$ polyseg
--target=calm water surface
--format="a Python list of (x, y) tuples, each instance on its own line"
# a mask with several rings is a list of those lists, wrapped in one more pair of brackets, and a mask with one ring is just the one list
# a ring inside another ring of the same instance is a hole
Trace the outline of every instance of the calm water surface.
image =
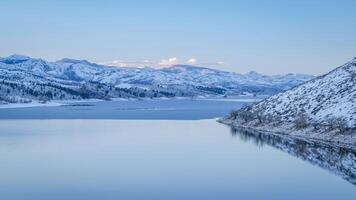
[(233, 130), (211, 118), (226, 115), (231, 109), (240, 107), (244, 103), (237, 101), (209, 101), (173, 100), (167, 101), (102, 102), (68, 106), (45, 108), (32, 108), (0, 109), (0, 136), (0, 199), (9, 200), (60, 200), (163, 199), (313, 199), (354, 199), (356, 195), (356, 157), (355, 153), (290, 139)]
[[(48, 107), (9, 108), (0, 108), (0, 119), (167, 119), (171, 120), (204, 119), (209, 119), (224, 116), (232, 110), (237, 108), (251, 101), (251, 96), (237, 99), (196, 99), (198, 100), (184, 99), (156, 100), (134, 101), (105, 101), (99, 102), (73, 103), (64, 106)], [(252, 101), (259, 101), (257, 99)]]
[(355, 186), (346, 180), (328, 170), (279, 150), (276, 146), (288, 147), (288, 142), (275, 140), (274, 146), (262, 139), (231, 131), (228, 127), (211, 120), (57, 120), (2, 120), (0, 124), (1, 129), (0, 140), (0, 189), (1, 199), (105, 199), (299, 199), (354, 199), (356, 192)]

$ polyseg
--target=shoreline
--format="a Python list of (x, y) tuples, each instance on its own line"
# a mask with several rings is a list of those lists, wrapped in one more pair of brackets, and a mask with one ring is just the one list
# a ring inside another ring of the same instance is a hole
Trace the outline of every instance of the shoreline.
[[(356, 153), (356, 138), (352, 137), (353, 132), (351, 135), (346, 135), (337, 137), (333, 137), (329, 135), (330, 140), (321, 138), (321, 133), (314, 133), (314, 136), (311, 131), (297, 131), (290, 129), (283, 129), (282, 127), (269, 127), (253, 126), (255, 127), (238, 124), (233, 120), (225, 119), (220, 118), (216, 120), (217, 122), (232, 127), (230, 128), (240, 129), (245, 131), (252, 132), (269, 135), (273, 135), (283, 137), (289, 137), (294, 139), (301, 140), (308, 142), (315, 143), (331, 147), (332, 148), (342, 148), (350, 150)], [(287, 133), (289, 130), (290, 133)]]

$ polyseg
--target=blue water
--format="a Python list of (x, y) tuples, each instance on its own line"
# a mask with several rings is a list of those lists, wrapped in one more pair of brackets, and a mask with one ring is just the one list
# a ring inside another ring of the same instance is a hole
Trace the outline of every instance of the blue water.
[[(240, 133), (211, 119), (199, 120), (191, 119), (190, 113), (186, 113), (187, 118), (180, 117), (176, 119), (164, 120), (142, 120), (145, 116), (130, 120), (90, 119), (11, 120), (0, 120), (0, 199), (9, 200), (25, 200), (63, 199), (67, 200), (116, 199), (296, 199), (354, 199), (356, 195), (356, 187), (350, 181), (350, 169), (354, 170), (356, 161), (353, 153), (343, 152), (344, 157), (350, 158), (350, 163), (345, 162), (344, 168), (331, 170), (334, 161), (339, 162), (340, 157), (322, 160), (337, 151), (284, 139), (268, 138)], [(221, 115), (210, 110), (210, 114), (194, 115), (196, 119)], [(220, 105), (220, 102), (210, 102), (209, 106)], [(315, 152), (307, 158), (302, 157), (309, 152)], [(136, 111), (140, 114), (148, 109)], [(167, 113), (159, 116), (171, 115)]]
[(169, 100), (157, 100), (135, 101), (108, 101), (70, 104), (66, 106), (52, 107), (39, 107), (17, 108), (5, 108), (0, 109), (0, 119), (178, 119), (182, 120), (193, 119), (209, 119), (224, 116), (232, 110), (240, 107), (246, 104), (242, 98), (240, 102), (235, 99), (207, 100), (174, 99), (173, 99)]

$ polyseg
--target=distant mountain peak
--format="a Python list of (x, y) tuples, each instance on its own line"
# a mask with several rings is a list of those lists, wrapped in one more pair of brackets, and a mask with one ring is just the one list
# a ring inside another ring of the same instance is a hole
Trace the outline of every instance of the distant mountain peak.
[(3, 58), (0, 58), (0, 62), (2, 62), (8, 64), (14, 64), (29, 60), (30, 59), (31, 59), (30, 57), (22, 55), (14, 54), (7, 57)]
[(25, 60), (32, 59), (28, 56), (27, 56), (19, 54), (15, 54), (11, 55), (5, 58), (8, 59), (14, 59)]
[(352, 63), (356, 63), (356, 57), (354, 57), (351, 61)]
[(200, 69), (205, 67), (191, 65), (183, 64), (176, 64), (178, 65), (173, 65), (169, 68), (175, 68), (179, 67), (184, 68), (193, 68), (191, 69), (195, 68), (199, 68)]
[(174, 65), (166, 69), (177, 69), (181, 68), (179, 69), (190, 70), (205, 70), (217, 71), (219, 70), (214, 69), (201, 66), (192, 65), (182, 64), (176, 64), (178, 65)]
[(261, 75), (257, 72), (252, 70), (247, 73), (249, 75)]
[(32, 59), (28, 56), (18, 54), (14, 54), (12, 55), (11, 55), (7, 57), (1, 58), (5, 60), (5, 59), (8, 60), (27, 60)]
[(90, 62), (86, 60), (81, 60), (68, 58), (64, 58), (55, 62), (58, 63), (64, 63), (79, 64), (86, 64), (91, 65), (94, 63), (90, 63)]
[(246, 75), (252, 78), (256, 78), (257, 79), (265, 76), (255, 71), (251, 71), (246, 74)]

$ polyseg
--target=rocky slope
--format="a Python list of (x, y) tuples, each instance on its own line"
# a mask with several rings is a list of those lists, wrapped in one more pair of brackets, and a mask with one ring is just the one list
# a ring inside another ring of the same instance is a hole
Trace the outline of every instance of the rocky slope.
[(270, 97), (255, 104), (247, 106), (239, 110), (231, 112), (230, 116), (220, 121), (237, 127), (284, 134), (297, 137), (341, 145), (345, 145), (356, 150), (356, 58), (322, 76), (316, 78), (282, 93)]
[(108, 99), (116, 97), (119, 98), (144, 98), (167, 97), (219, 96), (249, 94), (254, 94), (271, 95), (288, 89), (294, 86), (311, 79), (313, 76), (298, 74), (293, 74), (269, 76), (262, 75), (255, 72), (251, 72), (247, 74), (241, 74), (221, 71), (202, 67), (183, 65), (178, 65), (167, 68), (159, 69), (149, 67), (141, 68), (135, 68), (113, 67), (100, 65), (83, 60), (65, 59), (54, 62), (49, 62), (42, 59), (37, 59), (19, 55), (14, 55), (4, 58), (0, 58), (0, 101), (5, 102), (27, 102), (33, 100), (45, 101), (54, 99), (58, 100), (91, 98)]

